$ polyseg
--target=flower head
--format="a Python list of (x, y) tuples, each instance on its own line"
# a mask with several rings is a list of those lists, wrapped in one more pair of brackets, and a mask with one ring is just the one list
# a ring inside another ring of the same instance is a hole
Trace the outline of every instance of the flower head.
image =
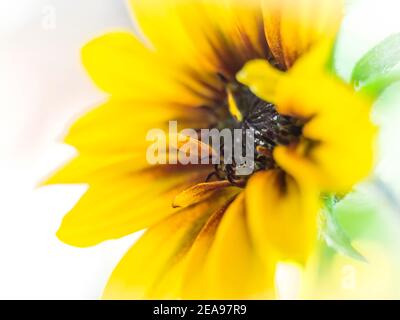
[[(341, 14), (341, 1), (321, 0), (280, 1), (202, 0), (131, 0), (131, 4), (146, 39), (145, 44), (129, 33), (114, 32), (93, 40), (83, 50), (83, 61), (94, 82), (111, 96), (107, 102), (85, 115), (73, 125), (65, 140), (77, 149), (79, 155), (50, 179), (48, 183), (88, 183), (89, 189), (72, 211), (66, 216), (58, 233), (59, 238), (70, 244), (83, 247), (121, 237), (144, 228), (149, 228), (141, 239), (131, 248), (113, 273), (105, 291), (106, 298), (274, 298), (274, 274), (277, 263), (285, 259), (305, 264), (315, 243), (321, 192), (346, 192), (357, 182), (367, 176), (372, 164), (373, 127), (369, 120), (369, 101), (356, 95), (350, 88), (327, 72), (325, 66), (329, 57), (325, 46), (315, 46), (322, 39), (332, 40), (337, 31)], [(180, 128), (233, 128), (251, 129), (255, 134), (255, 154), (256, 172), (250, 176), (239, 176), (227, 165), (174, 164), (150, 165), (146, 162), (146, 133), (153, 128), (167, 128), (169, 119), (177, 121)]]

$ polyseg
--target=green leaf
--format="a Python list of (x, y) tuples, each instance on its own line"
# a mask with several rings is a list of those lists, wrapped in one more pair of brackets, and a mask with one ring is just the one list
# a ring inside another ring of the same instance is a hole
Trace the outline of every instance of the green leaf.
[(400, 61), (400, 33), (394, 34), (388, 37), (362, 57), (356, 65), (352, 74), (352, 82), (358, 87), (362, 87), (366, 83), (381, 77), (392, 70)]
[(367, 261), (364, 256), (359, 253), (352, 245), (351, 241), (349, 237), (340, 224), (336, 216), (335, 212), (335, 208), (338, 201), (335, 196), (326, 196), (324, 199), (325, 205), (325, 209), (323, 213), (324, 223), (322, 231), (322, 235), (327, 245), (336, 251), (351, 258), (364, 262), (368, 262)]
[(393, 84), (399, 82), (400, 80), (400, 72), (393, 72), (391, 73), (379, 76), (376, 78), (367, 82), (360, 88), (360, 92), (361, 92), (368, 95), (373, 97), (377, 97), (381, 95), (385, 90)]

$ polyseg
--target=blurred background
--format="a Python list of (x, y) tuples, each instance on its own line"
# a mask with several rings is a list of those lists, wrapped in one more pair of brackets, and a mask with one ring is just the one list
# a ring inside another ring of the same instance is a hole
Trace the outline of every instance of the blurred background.
[[(55, 234), (62, 218), (85, 190), (85, 186), (36, 188), (37, 183), (74, 154), (74, 150), (60, 143), (65, 128), (80, 114), (105, 97), (91, 83), (80, 63), (80, 47), (95, 36), (114, 29), (136, 30), (124, 0), (19, 0), (0, 2), (0, 112), (0, 299), (98, 299), (109, 275), (124, 253), (138, 236), (134, 235), (117, 241), (111, 241), (90, 249), (72, 248), (58, 241)], [(368, 260), (367, 264), (336, 254), (330, 248), (321, 248), (313, 270), (306, 277), (312, 278), (313, 285), (304, 295), (316, 298), (400, 298), (400, 214), (396, 202), (400, 197), (400, 93), (400, 86), (394, 85), (378, 100), (373, 117), (382, 127), (380, 141), (380, 160), (376, 174), (390, 189), (393, 199), (388, 199), (374, 183), (364, 183), (339, 209), (340, 221), (354, 240), (354, 244)], [(347, 17), (342, 30), (338, 50), (338, 67), (342, 76), (348, 78), (356, 61), (373, 46), (390, 34), (400, 31), (400, 4), (398, 0), (351, 0), (347, 9)]]

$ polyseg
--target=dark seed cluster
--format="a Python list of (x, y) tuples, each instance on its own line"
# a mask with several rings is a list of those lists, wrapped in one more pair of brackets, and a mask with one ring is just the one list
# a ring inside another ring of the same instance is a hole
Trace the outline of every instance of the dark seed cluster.
[[(274, 148), (279, 145), (289, 145), (297, 142), (301, 136), (303, 124), (301, 120), (279, 114), (274, 105), (259, 98), (255, 95), (245, 86), (238, 83), (229, 83), (232, 94), (238, 108), (242, 114), (242, 118), (240, 121), (236, 119), (230, 119), (226, 122), (231, 129), (240, 128), (246, 135), (246, 130), (250, 130), (254, 136), (255, 152), (254, 156), (255, 162), (255, 171), (265, 170), (274, 168), (276, 165), (272, 155)], [(234, 169), (237, 164), (227, 165), (222, 163), (215, 166), (215, 171), (209, 176), (210, 180), (214, 175), (219, 179), (229, 180), (233, 185), (244, 185), (249, 176), (237, 176)], [(247, 140), (244, 136), (242, 150), (246, 150), (246, 144)]]

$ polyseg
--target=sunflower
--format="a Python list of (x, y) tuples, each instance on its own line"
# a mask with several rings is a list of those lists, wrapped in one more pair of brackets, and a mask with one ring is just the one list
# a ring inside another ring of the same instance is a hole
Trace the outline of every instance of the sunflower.
[[(274, 278), (277, 262), (292, 261), (305, 265), (317, 238), (317, 222), (323, 193), (344, 193), (350, 191), (354, 184), (366, 177), (372, 168), (374, 128), (369, 119), (371, 101), (356, 94), (351, 88), (329, 72), (327, 67), (342, 14), (342, 1), (323, 0), (242, 0), (131, 0), (131, 5), (144, 36), (137, 37), (127, 32), (113, 32), (93, 40), (82, 49), (84, 65), (97, 86), (110, 95), (107, 101), (80, 118), (70, 129), (65, 140), (78, 151), (78, 155), (49, 180), (49, 184), (88, 183), (88, 191), (64, 219), (58, 233), (59, 238), (70, 245), (85, 247), (121, 237), (146, 228), (146, 232), (128, 252), (113, 272), (104, 292), (105, 299), (180, 298), (235, 298), (275, 298)], [(256, 172), (246, 177), (238, 176), (223, 165), (168, 164), (149, 165), (146, 159), (146, 133), (153, 128), (168, 129), (169, 120), (177, 121), (179, 128), (249, 128), (256, 132)]]

